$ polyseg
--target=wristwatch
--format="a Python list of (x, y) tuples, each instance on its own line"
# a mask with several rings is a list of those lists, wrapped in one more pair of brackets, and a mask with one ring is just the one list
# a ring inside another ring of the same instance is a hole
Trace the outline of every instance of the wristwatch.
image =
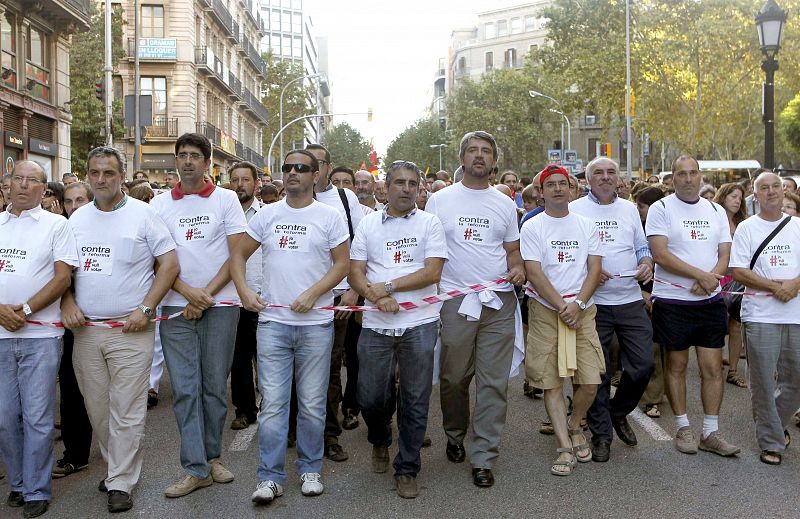
[(387, 295), (391, 295), (393, 293), (394, 289), (392, 281), (388, 281), (384, 283), (384, 288)]
[(154, 314), (152, 308), (149, 307), (142, 304), (138, 306), (138, 309), (142, 311), (142, 312), (145, 316), (150, 317)]
[(26, 318), (29, 318), (32, 314), (33, 313), (28, 303), (24, 303), (22, 306), (23, 313), (24, 313)]
[(586, 304), (582, 301), (579, 299), (575, 299), (574, 301), (578, 306), (581, 311), (585, 310), (586, 308)]

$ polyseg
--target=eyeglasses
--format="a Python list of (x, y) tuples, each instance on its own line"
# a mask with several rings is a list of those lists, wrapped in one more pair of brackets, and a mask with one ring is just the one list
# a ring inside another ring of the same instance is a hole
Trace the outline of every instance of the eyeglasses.
[(176, 157), (182, 160), (185, 160), (190, 159), (193, 161), (197, 161), (205, 157), (202, 155), (197, 153), (193, 153), (181, 152), (176, 155)]
[[(46, 182), (36, 177), (11, 176), (12, 183), (13, 182), (20, 185), (27, 182), (27, 183), (35, 185), (38, 184), (43, 184)], [(52, 193), (48, 196), (52, 196)]]
[(284, 174), (288, 174), (293, 169), (299, 173), (305, 173), (312, 172), (312, 168), (310, 165), (299, 163), (284, 163), (281, 168), (281, 169)]

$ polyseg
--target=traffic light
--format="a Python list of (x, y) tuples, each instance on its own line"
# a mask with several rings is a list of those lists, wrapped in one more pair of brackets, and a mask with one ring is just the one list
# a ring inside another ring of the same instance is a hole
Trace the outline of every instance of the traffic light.
[(100, 80), (100, 81), (95, 82), (95, 96), (98, 100), (103, 101), (105, 100), (104, 90), (105, 92), (104, 84), (104, 80)]
[(368, 118), (368, 122), (372, 122), (373, 118), (373, 111), (372, 107), (369, 107), (368, 110), (367, 114)]

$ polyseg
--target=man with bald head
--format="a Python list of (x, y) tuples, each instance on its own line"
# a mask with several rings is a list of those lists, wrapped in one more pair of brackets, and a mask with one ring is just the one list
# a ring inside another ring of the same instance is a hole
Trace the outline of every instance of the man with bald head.
[(41, 209), (41, 204), (47, 181), (44, 170), (33, 161), (19, 161), (10, 176), (10, 207), (0, 214), (0, 454), (7, 469), (10, 491), (7, 502), (10, 507), (24, 507), (24, 517), (36, 517), (46, 512), (52, 495), (51, 472), (54, 461), (53, 433), (56, 397), (56, 380), (62, 345), (63, 328), (32, 324), (28, 321), (61, 322), (60, 298), (70, 284), (72, 270), (78, 263), (75, 241), (64, 217)]
[[(747, 346), (751, 399), (757, 439), (761, 451), (760, 460), (766, 464), (779, 465), (787, 443), (784, 433), (800, 403), (800, 325), (800, 300), (797, 296), (800, 288), (800, 219), (781, 213), (785, 187), (778, 176), (771, 172), (763, 172), (754, 182), (754, 194), (761, 208), (758, 214), (740, 223), (734, 237), (730, 265), (733, 270), (734, 279), (744, 284), (749, 292), (762, 293), (757, 295), (743, 295), (741, 315)], [(773, 297), (763, 297), (763, 292)]]

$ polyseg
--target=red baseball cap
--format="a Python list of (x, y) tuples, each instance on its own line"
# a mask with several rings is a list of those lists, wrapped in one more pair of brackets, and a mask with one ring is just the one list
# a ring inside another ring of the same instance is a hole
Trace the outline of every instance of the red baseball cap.
[(539, 172), (540, 177), (539, 181), (541, 186), (543, 187), (546, 179), (553, 175), (557, 174), (561, 174), (565, 176), (569, 181), (569, 174), (566, 169), (560, 166), (554, 164), (546, 166), (543, 170)]

